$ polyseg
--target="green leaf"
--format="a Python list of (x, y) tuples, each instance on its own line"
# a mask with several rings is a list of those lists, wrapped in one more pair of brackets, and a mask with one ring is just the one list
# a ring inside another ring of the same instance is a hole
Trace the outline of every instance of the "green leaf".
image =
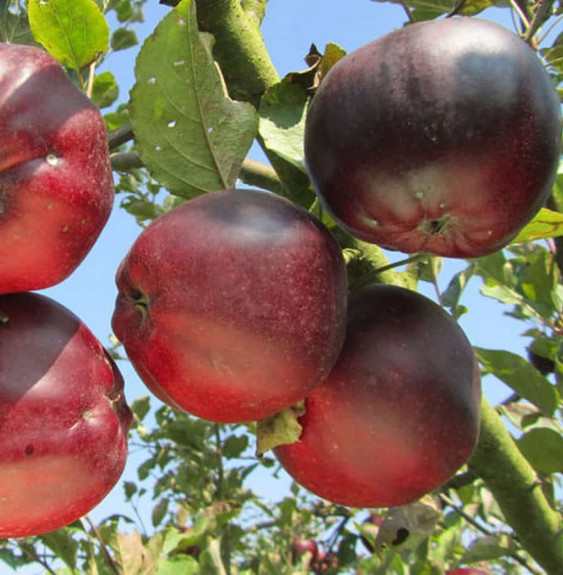
[(97, 59), (99, 55), (107, 52), (109, 47), (109, 27), (102, 13), (94, 0), (29, 0), (28, 5), (29, 20), (33, 35), (36, 41), (44, 46), (47, 51), (63, 65), (80, 73), (84, 68)]
[(259, 458), (268, 451), (280, 445), (295, 443), (299, 438), (303, 429), (298, 419), (305, 414), (305, 404), (303, 400), (297, 404), (261, 420), (257, 422), (256, 454)]
[(195, 558), (187, 555), (178, 555), (159, 563), (153, 575), (190, 575), (199, 573), (199, 565)]
[(547, 416), (552, 416), (559, 403), (559, 394), (554, 386), (525, 359), (508, 351), (483, 349), (476, 347), (475, 351), (478, 358), (486, 370), (510, 387), (519, 395), (533, 403)]
[(148, 413), (150, 409), (150, 396), (144, 396), (134, 400), (131, 404), (131, 409), (133, 413), (139, 421), (142, 421)]
[(248, 446), (249, 443), (248, 436), (245, 435), (239, 436), (232, 435), (227, 438), (223, 444), (223, 454), (226, 458), (231, 459), (239, 457), (245, 450)]
[(233, 101), (228, 97), (223, 80), (211, 55), (210, 36), (198, 33), (194, 0), (184, 0), (163, 19), (154, 32), (144, 43), (136, 62), (136, 83), (131, 92), (131, 117), (140, 156), (155, 178), (173, 194), (188, 198), (204, 193), (234, 186), (242, 163), (257, 132), (258, 116), (253, 106), (247, 103)]
[(546, 208), (542, 208), (529, 224), (526, 225), (512, 242), (515, 244), (559, 236), (563, 235), (563, 214), (550, 210)]
[(165, 516), (168, 510), (169, 501), (167, 498), (163, 498), (155, 505), (152, 511), (152, 518), (151, 516), (153, 526), (156, 527), (161, 523)]
[(521, 451), (536, 471), (547, 474), (563, 472), (563, 437), (551, 428), (539, 427), (530, 430), (521, 437), (517, 442)]
[(138, 38), (136, 32), (122, 27), (114, 31), (111, 37), (111, 50), (116, 51), (123, 50), (138, 44)]
[(461, 562), (463, 564), (477, 563), (483, 561), (491, 561), (506, 556), (509, 552), (509, 540), (507, 535), (497, 536), (492, 536), (479, 537), (472, 542), (465, 553), (462, 557)]
[(306, 173), (303, 147), (305, 120), (308, 98), (303, 86), (284, 80), (270, 88), (262, 97), (259, 111), (260, 117), (259, 132), (267, 149), (284, 159), (295, 167)]
[(137, 491), (137, 487), (136, 483), (130, 481), (126, 481), (123, 483), (123, 487), (125, 492), (126, 500), (130, 500)]
[(92, 99), (99, 108), (103, 108), (111, 106), (117, 99), (119, 95), (119, 87), (112, 72), (110, 70), (97, 75), (94, 80), (92, 95)]
[(67, 529), (63, 528), (45, 534), (40, 536), (40, 540), (49, 548), (67, 565), (72, 569), (76, 568), (78, 546), (79, 546), (78, 542), (73, 539), (70, 533)]
[(221, 553), (220, 539), (216, 538), (210, 540), (205, 548), (200, 555), (201, 575), (225, 575), (227, 573), (222, 560)]

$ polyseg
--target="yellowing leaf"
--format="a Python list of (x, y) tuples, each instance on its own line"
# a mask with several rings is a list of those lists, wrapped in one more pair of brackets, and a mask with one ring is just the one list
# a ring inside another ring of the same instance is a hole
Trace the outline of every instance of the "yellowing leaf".
[(520, 243), (554, 237), (563, 235), (563, 214), (542, 208), (530, 223), (526, 225), (511, 243)]

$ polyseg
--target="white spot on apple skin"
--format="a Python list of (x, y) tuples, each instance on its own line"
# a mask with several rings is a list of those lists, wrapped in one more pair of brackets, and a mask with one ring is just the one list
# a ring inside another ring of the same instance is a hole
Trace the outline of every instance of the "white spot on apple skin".
[(53, 167), (57, 166), (59, 164), (60, 160), (60, 159), (57, 155), (53, 153), (49, 153), (46, 157), (45, 159), (48, 164)]
[(64, 233), (68, 233), (69, 229), (70, 229), (68, 225), (64, 225), (66, 226), (63, 226), (61, 230), (63, 234)]

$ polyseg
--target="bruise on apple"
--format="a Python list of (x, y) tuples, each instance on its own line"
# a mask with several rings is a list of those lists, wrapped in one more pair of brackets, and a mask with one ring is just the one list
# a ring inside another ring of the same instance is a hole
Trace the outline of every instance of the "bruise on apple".
[(95, 507), (109, 492), (121, 476), (127, 456), (127, 434), (133, 417), (123, 395), (123, 379), (116, 365), (100, 343), (82, 322), (68, 310), (47, 297), (37, 294), (21, 293), (0, 296), (0, 309), (4, 319), (0, 326), (0, 510), (0, 538), (21, 537), (40, 534), (68, 525)]
[(480, 376), (473, 350), (463, 331), (449, 315), (431, 300), (415, 292), (395, 286), (375, 285), (353, 293), (349, 300), (347, 332), (342, 353), (327, 379), (308, 396), (305, 402), (306, 414), (299, 419), (303, 429), (299, 442), (275, 447), (274, 454), (293, 479), (311, 492), (336, 504), (364, 508), (385, 508), (411, 503), (443, 484), (470, 458), (475, 446), (479, 432)]
[(324, 226), (307, 212), (281, 197), (255, 190), (223, 190), (198, 197), (161, 216), (145, 229), (127, 254), (117, 273), (119, 293), (112, 321), (114, 331), (143, 381), (165, 403), (207, 420), (223, 422), (246, 422), (262, 419), (299, 401), (326, 376), (337, 358), (344, 338), (347, 289), (346, 271), (339, 246)]
[(460, 17), (412, 24), (377, 39), (342, 58), (325, 77), (313, 99), (306, 119), (305, 154), (307, 167), (318, 197), (340, 226), (359, 239), (408, 253), (428, 252), (448, 257), (474, 258), (492, 253), (507, 245), (546, 202), (555, 178), (561, 150), (561, 112), (559, 99), (549, 75), (533, 50), (519, 37), (497, 24), (473, 18)]
[(2, 265), (0, 272), (0, 294), (42, 289), (59, 283), (71, 274), (87, 255), (107, 222), (113, 205), (114, 190), (105, 125), (99, 110), (72, 82), (58, 63), (44, 51), (34, 47), (0, 43), (0, 258)]

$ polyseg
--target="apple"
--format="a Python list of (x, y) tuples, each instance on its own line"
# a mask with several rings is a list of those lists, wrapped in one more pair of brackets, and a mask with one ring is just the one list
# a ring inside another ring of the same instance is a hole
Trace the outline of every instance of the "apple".
[(480, 569), (469, 567), (461, 567), (453, 570), (449, 570), (445, 573), (448, 575), (489, 575), (489, 573)]
[(312, 539), (304, 539), (296, 537), (292, 542), (292, 563), (296, 563), (300, 555), (302, 555), (305, 553), (309, 553), (311, 562), (315, 562), (319, 555), (319, 551), (318, 546), (316, 541)]
[(121, 342), (140, 377), (151, 391), (167, 404), (209, 421), (232, 423), (250, 422), (267, 417), (301, 400), (325, 378), (336, 361), (342, 346), (346, 324), (347, 278), (340, 248), (325, 226), (306, 211), (280, 196), (256, 190), (222, 190), (197, 197), (160, 216), (141, 233), (123, 260), (117, 273), (118, 296), (112, 322), (114, 333)]
[(43, 50), (35, 47), (0, 43), (0, 262), (0, 294), (43, 289), (61, 282), (73, 272), (89, 252), (108, 220), (115, 199), (105, 124), (97, 107), (74, 85), (61, 66)]
[(122, 474), (127, 454), (127, 433), (133, 417), (124, 399), (123, 380), (117, 367), (104, 348), (83, 322), (66, 308), (46, 296), (29, 293), (0, 295), (0, 503), (0, 538), (19, 537), (41, 534), (70, 524), (94, 508), (112, 489)]
[(348, 323), (344, 346), (338, 361), (325, 381), (310, 393), (305, 402), (305, 414), (299, 419), (303, 429), (298, 442), (275, 447), (274, 454), (292, 478), (311, 492), (333, 503), (358, 508), (382, 508), (404, 505), (413, 502), (442, 485), (469, 459), (476, 445), (480, 424), (480, 378), (473, 350), (466, 336), (454, 319), (435, 303), (419, 293), (392, 285), (373, 285), (352, 293), (349, 300)]
[(535, 52), (521, 39), (499, 24), (468, 17), (459, 17), (416, 23), (387, 34), (346, 55), (329, 71), (313, 98), (306, 118), (305, 139), (306, 164), (319, 199), (338, 224), (357, 238), (405, 253), (427, 252), (447, 257), (472, 258), (492, 253), (507, 245), (541, 208), (552, 190), (561, 151), (561, 106), (552, 81)]

